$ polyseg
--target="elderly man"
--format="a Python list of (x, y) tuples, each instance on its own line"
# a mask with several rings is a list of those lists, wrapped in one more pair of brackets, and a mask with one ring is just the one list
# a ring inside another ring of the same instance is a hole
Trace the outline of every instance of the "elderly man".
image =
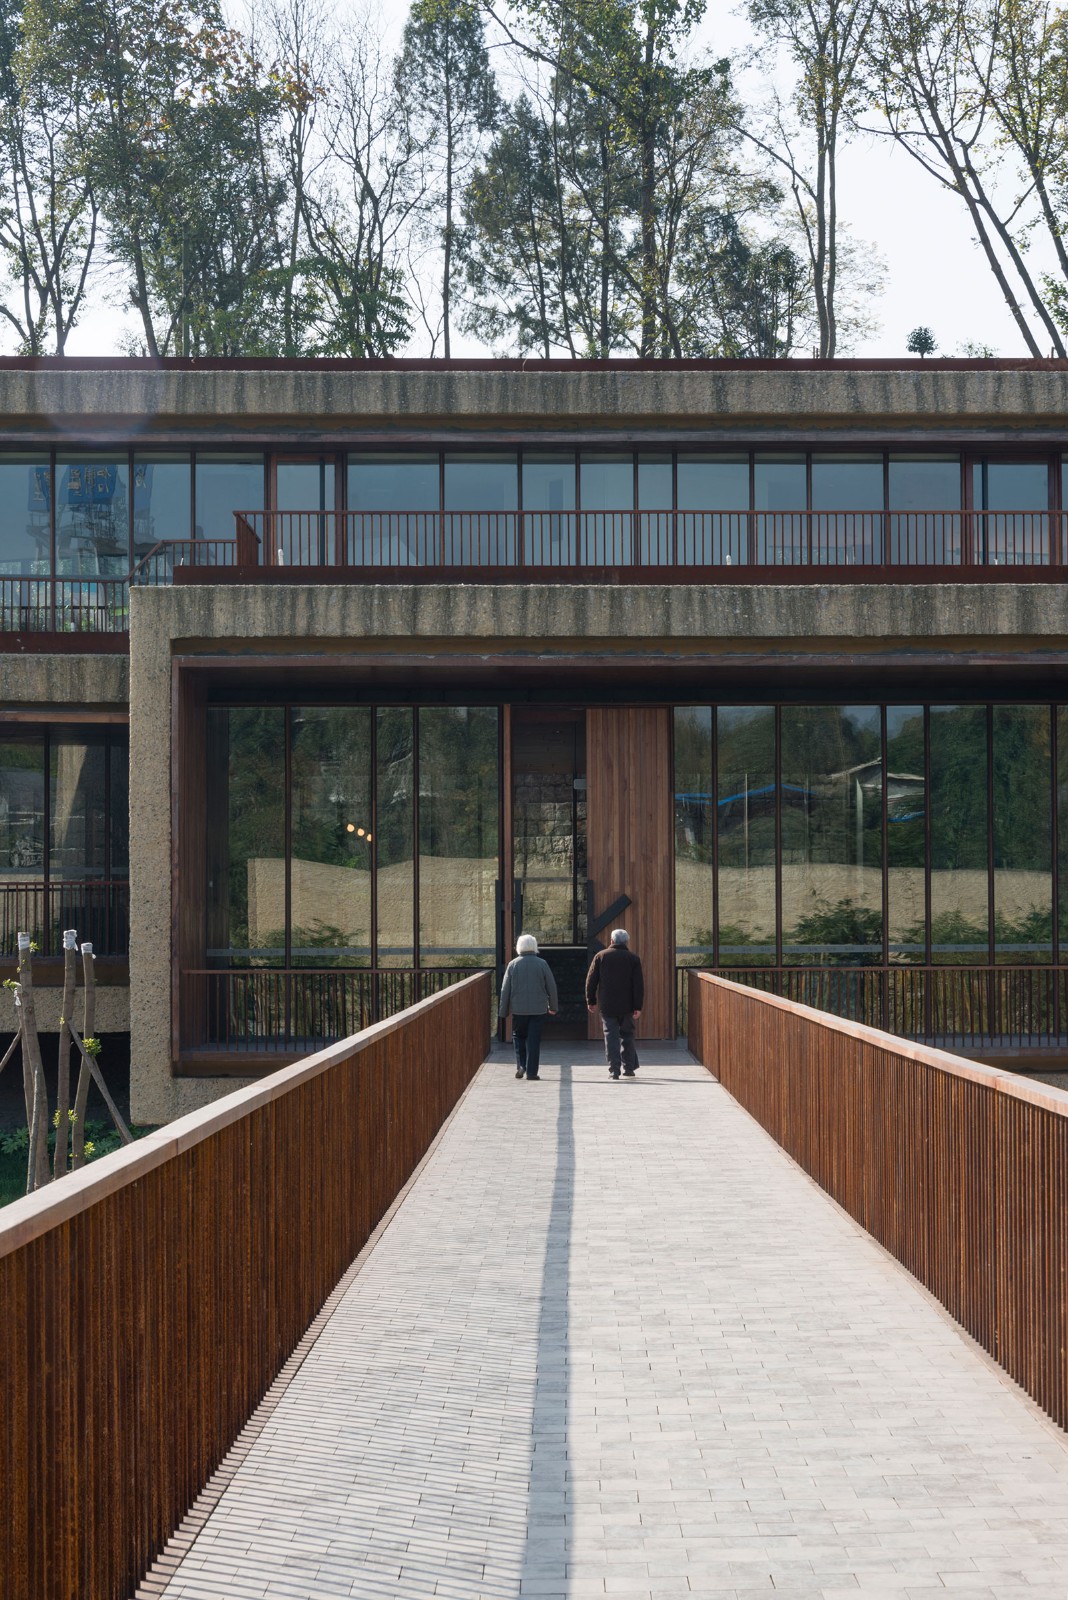
[(622, 1065), (624, 1075), (633, 1076), (639, 1065), (634, 1039), (636, 1022), (640, 1015), (644, 1000), (644, 979), (640, 960), (629, 948), (629, 934), (626, 929), (618, 928), (611, 932), (609, 947), (598, 952), (590, 966), (586, 980), (586, 1001), (591, 1014), (599, 1010), (609, 1071), (613, 1079), (619, 1079)]
[(516, 943), (517, 956), (509, 964), (504, 974), (499, 1001), (500, 1016), (511, 1015), (513, 1040), (516, 1058), (516, 1078), (539, 1081), (541, 1034), (546, 1014), (554, 1015), (558, 1008), (557, 986), (549, 966), (539, 955), (537, 940), (533, 935), (521, 934)]

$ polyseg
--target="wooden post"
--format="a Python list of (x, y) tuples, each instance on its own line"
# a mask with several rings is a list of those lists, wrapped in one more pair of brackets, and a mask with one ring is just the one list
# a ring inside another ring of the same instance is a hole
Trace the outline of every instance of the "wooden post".
[[(72, 1135), (72, 1165), (76, 1170), (84, 1166), (85, 1116), (91, 1079), (85, 1056), (82, 1052), (80, 1059), (80, 1069), (75, 1102), (75, 1114)], [(89, 942), (81, 944), (83, 971), (83, 1020), (82, 1039), (94, 1037), (96, 988), (93, 946)]]
[(29, 1140), (27, 1171), (27, 1193), (31, 1193), (47, 1180), (48, 1168), (47, 1148), (48, 1126), (48, 1110), (47, 1093), (36, 1018), (30, 934), (19, 932), (18, 937), (20, 992), (24, 1065), (24, 1087), (32, 1085), (28, 1094), (29, 1108), (28, 1126)]
[(75, 930), (65, 930), (63, 934), (64, 978), (58, 1048), (56, 1135), (53, 1165), (53, 1179), (63, 1176), (67, 1171), (70, 1136), (69, 1121), (70, 1081), (70, 1050), (71, 1038), (68, 1027), (75, 996), (77, 935)]

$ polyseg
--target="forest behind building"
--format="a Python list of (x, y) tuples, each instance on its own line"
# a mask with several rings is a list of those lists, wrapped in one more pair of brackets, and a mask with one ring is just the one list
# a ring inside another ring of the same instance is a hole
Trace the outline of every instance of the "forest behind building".
[[(1065, 356), (1068, 349), (1068, 67), (1064, 14), (1045, 0), (747, 0), (748, 50), (721, 53), (703, 0), (414, 0), (402, 25), (382, 35), (371, 18), (342, 14), (323, 0), (267, 0), (240, 20), (213, 0), (4, 0), (0, 8), (0, 309), (7, 351), (59, 355), (101, 305), (121, 314), (126, 352), (156, 356), (452, 356), (459, 345), (501, 355), (741, 358), (848, 354), (874, 325), (883, 275), (877, 241), (856, 238), (841, 207), (841, 156), (856, 139), (888, 140), (970, 229), (977, 274), (990, 274), (1024, 354)], [(964, 353), (991, 353), (977, 340)]]

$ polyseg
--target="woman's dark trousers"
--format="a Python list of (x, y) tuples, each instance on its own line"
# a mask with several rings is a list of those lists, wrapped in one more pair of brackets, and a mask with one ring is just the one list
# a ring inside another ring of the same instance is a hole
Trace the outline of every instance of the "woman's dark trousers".
[(517, 1067), (524, 1070), (527, 1078), (537, 1077), (539, 1072), (540, 1047), (544, 1015), (512, 1014), (512, 1033), (516, 1056)]

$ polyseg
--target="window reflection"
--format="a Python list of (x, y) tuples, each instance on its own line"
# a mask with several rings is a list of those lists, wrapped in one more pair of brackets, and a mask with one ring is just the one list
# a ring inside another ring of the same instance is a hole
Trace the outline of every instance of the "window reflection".
[[(48, 456), (0, 457), (0, 575), (48, 575), (51, 570), (51, 507), (50, 494), (51, 472)], [(32, 591), (28, 591), (27, 600), (32, 599)]]
[(576, 500), (576, 463), (574, 454), (538, 456), (524, 453), (522, 470), (522, 500), (524, 515), (524, 560), (526, 564), (557, 567), (574, 564), (576, 557), (576, 532), (574, 515)]
[(296, 966), (370, 965), (371, 955), (371, 862), (373, 846), (371, 790), (370, 710), (365, 707), (294, 707), (291, 716), (292, 801), (290, 871), (291, 965)]
[(986, 707), (967, 706), (932, 706), (930, 711), (931, 877), (931, 959), (936, 963), (984, 964), (988, 958), (988, 840)]
[(976, 509), (974, 548), (974, 560), (992, 564), (1043, 564), (1049, 561), (1049, 470), (1046, 462), (983, 461), (975, 463), (973, 471), (973, 503)]
[(776, 963), (776, 922), (775, 715), (772, 707), (720, 707), (717, 712), (717, 827), (719, 867), (719, 961), (725, 967)]
[(669, 565), (674, 562), (673, 493), (673, 472), (671, 456), (638, 455), (637, 464), (637, 484), (639, 519), (639, 560), (644, 565)]
[(350, 455), (348, 459), (347, 491), (349, 511), (359, 514), (349, 518), (349, 559), (359, 564), (386, 566), (419, 565), (438, 558), (440, 535), (440, 468), (438, 455), (391, 454), (387, 455)]
[(284, 966), (286, 956), (285, 769), (285, 711), (281, 706), (209, 708), (207, 721), (208, 761), (208, 958), (240, 965)]
[(586, 565), (607, 566), (633, 564), (634, 462), (630, 455), (596, 455), (583, 453), (580, 459), (580, 503), (583, 515), (583, 551), (581, 559)]
[(261, 511), (265, 505), (264, 457), (257, 454), (217, 454), (197, 453), (195, 470), (195, 537), (199, 539), (232, 540), (235, 535), (235, 511)]
[(517, 456), (446, 456), (444, 463), (444, 562), (455, 565), (509, 565), (515, 563), (517, 544), (518, 470)]
[(811, 509), (823, 515), (813, 517), (813, 560), (823, 564), (876, 564), (882, 561), (882, 546), (884, 490), (882, 457), (814, 456), (811, 468)]
[(1042, 706), (995, 706), (993, 712), (993, 828), (995, 941), (998, 960), (1016, 964), (1047, 962), (1052, 959), (1052, 846), (1050, 709)]
[(804, 458), (768, 458), (757, 456), (754, 463), (754, 523), (757, 562), (761, 564), (800, 564), (808, 561), (808, 545), (805, 516), (801, 515), (807, 506), (806, 464)]
[(961, 559), (961, 470), (959, 457), (917, 457), (890, 456), (888, 464), (888, 505), (890, 509), (888, 559), (896, 564), (957, 565)]
[(877, 707), (786, 707), (782, 709), (781, 801), (783, 961), (804, 964), (857, 965), (882, 960), (882, 765), (880, 720)]
[(715, 822), (712, 782), (712, 713), (709, 707), (676, 707), (674, 715), (675, 914), (676, 924), (676, 962), (681, 965), (711, 964), (713, 957), (713, 838)]
[(495, 960), (496, 928), (495, 886), (498, 874), (498, 820), (499, 786), (498, 713), (494, 708), (424, 707), (418, 711), (419, 751), (419, 927), (421, 965), (428, 966), (492, 966)]
[(415, 955), (415, 857), (414, 712), (410, 707), (377, 709), (376, 718), (377, 795), (375, 853), (377, 880), (377, 965), (381, 967), (413, 967)]
[(887, 809), (888, 953), (891, 963), (922, 963), (926, 960), (925, 905), (926, 793), (923, 707), (914, 706), (887, 707), (886, 805)]
[(192, 467), (189, 455), (166, 455), (154, 456), (137, 454), (134, 458), (133, 475), (133, 533), (135, 562), (147, 555), (158, 542), (188, 540), (192, 534)]
[(130, 510), (127, 459), (80, 455), (58, 457), (56, 468), (57, 495), (56, 526), (57, 575), (73, 577), (124, 577), (130, 569)]
[(682, 564), (741, 564), (748, 561), (748, 535), (750, 488), (748, 458), (699, 457), (679, 456), (677, 468), (678, 526), (678, 561)]

